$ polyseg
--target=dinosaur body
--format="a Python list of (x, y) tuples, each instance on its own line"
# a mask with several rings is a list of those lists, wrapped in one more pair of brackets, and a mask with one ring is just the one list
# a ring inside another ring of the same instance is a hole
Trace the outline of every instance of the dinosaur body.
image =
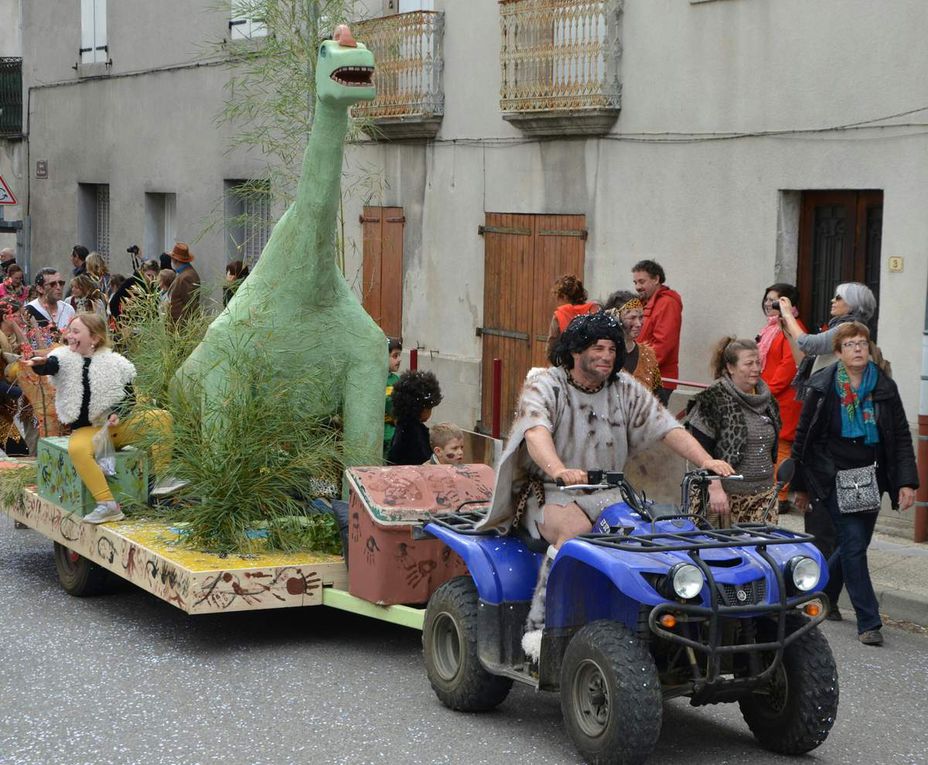
[(335, 39), (322, 42), (316, 73), (317, 94), (314, 121), (294, 201), (277, 223), (255, 267), (178, 373), (178, 384), (190, 379), (201, 382), (204, 396), (222, 400), (229, 377), (228, 348), (243, 336), (251, 338), (256, 350), (269, 358), (300, 406), (320, 415), (341, 415), (346, 456), (352, 464), (379, 464), (382, 455), (383, 413), (383, 387), (387, 372), (387, 343), (384, 334), (359, 303), (336, 265), (336, 227), (340, 196), (344, 140), (348, 123), (348, 107), (353, 103), (375, 97), (370, 81), (373, 70), (373, 55), (362, 45), (355, 43), (346, 27), (338, 28)]

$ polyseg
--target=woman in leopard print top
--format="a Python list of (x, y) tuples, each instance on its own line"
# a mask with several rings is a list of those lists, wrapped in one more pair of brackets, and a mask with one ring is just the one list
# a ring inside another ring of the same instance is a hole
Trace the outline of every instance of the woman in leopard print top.
[(778, 404), (761, 377), (761, 366), (757, 345), (753, 340), (726, 337), (719, 342), (714, 353), (712, 367), (716, 382), (693, 398), (687, 408), (686, 427), (713, 457), (727, 461), (743, 476), (743, 480), (714, 481), (709, 484), (709, 508), (704, 508), (710, 521), (717, 521), (722, 528), (732, 523), (761, 522), (770, 509), (768, 520), (776, 524), (778, 517), (774, 494), (774, 465), (776, 460), (778, 435), (781, 425)]

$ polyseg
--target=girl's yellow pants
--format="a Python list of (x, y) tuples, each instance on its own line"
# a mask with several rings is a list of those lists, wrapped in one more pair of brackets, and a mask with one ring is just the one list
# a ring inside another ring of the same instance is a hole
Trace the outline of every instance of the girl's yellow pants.
[[(172, 435), (172, 419), (170, 413), (164, 410), (151, 410), (140, 413), (134, 413), (110, 428), (111, 437), (116, 448), (131, 444), (137, 441), (145, 434), (155, 431), (158, 437), (152, 450), (152, 459), (156, 475), (162, 476), (170, 460)], [(97, 502), (115, 501), (103, 472), (96, 461), (92, 439), (101, 428), (94, 426), (88, 426), (74, 430), (69, 438), (68, 449), (71, 460), (78, 474)]]

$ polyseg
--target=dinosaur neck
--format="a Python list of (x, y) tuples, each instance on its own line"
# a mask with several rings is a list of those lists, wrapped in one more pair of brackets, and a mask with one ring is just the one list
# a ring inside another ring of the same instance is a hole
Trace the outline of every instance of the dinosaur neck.
[(334, 283), (340, 276), (335, 257), (335, 239), (338, 209), (340, 201), (344, 143), (348, 122), (347, 107), (321, 103), (317, 98), (312, 131), (304, 157), (302, 172), (292, 212), (306, 232), (308, 240), (302, 243), (305, 247), (303, 273), (309, 276), (309, 290), (322, 296), (331, 294)]

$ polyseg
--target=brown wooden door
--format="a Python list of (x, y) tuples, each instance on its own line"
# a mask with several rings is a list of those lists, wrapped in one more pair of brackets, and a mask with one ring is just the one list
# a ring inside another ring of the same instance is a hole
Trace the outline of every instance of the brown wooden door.
[(363, 239), (362, 298), (364, 308), (378, 324), (387, 336), (400, 338), (402, 332), (403, 248), (403, 240), (405, 220), (402, 207), (381, 207), (365, 206), (361, 218)]
[(483, 339), (481, 429), (489, 431), (492, 420), (492, 359), (502, 359), (501, 425), (503, 434), (508, 431), (516, 401), (526, 374), (531, 366), (547, 366), (546, 341), (555, 303), (551, 288), (556, 278), (568, 272), (583, 276), (586, 232), (584, 215), (547, 215), (487, 213), (483, 232), (485, 248), (484, 325), (479, 331)]
[[(827, 191), (803, 193), (800, 220), (799, 255), (797, 286), (800, 292), (800, 316), (810, 329), (816, 329), (829, 320), (831, 299), (838, 284), (853, 281), (865, 283), (879, 299), (883, 192), (868, 191)], [(875, 338), (876, 319), (875, 315), (870, 325)]]

